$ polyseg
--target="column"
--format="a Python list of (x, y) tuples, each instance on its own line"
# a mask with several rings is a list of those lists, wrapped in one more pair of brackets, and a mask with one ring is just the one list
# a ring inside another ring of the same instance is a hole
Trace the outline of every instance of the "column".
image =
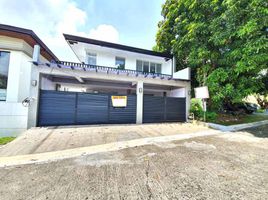
[(136, 115), (136, 124), (142, 124), (143, 120), (143, 83), (142, 81), (138, 81), (136, 87), (137, 102)]
[[(29, 98), (32, 98), (32, 100), (30, 103), (28, 113), (28, 125), (27, 127), (29, 128), (37, 126), (38, 116), (38, 111), (39, 93), (41, 81), (40, 72), (39, 74), (38, 66), (36, 66), (33, 64), (32, 63), (31, 70), (31, 82), (29, 94)], [(40, 53), (40, 47), (37, 45), (35, 45), (34, 48), (33, 56), (33, 60), (34, 62), (38, 62), (39, 61)], [(36, 84), (31, 84), (34, 82), (36, 82)]]

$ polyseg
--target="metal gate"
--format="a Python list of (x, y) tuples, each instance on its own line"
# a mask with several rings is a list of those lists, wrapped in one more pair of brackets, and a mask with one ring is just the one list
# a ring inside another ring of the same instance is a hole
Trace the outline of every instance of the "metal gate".
[(145, 123), (160, 122), (182, 122), (186, 121), (186, 99), (184, 98), (170, 97), (148, 96), (145, 95), (143, 98), (143, 122)]
[(41, 126), (69, 125), (95, 124), (122, 123), (136, 123), (136, 95), (127, 95), (127, 106), (120, 108), (116, 108), (112, 106), (111, 95), (109, 94), (97, 94), (87, 93), (69, 92), (57, 91), (41, 90), (40, 95), (38, 125)]

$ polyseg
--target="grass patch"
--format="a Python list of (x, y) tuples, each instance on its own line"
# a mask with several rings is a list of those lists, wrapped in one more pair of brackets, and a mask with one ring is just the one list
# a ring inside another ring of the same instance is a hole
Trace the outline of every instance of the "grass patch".
[(0, 145), (4, 145), (10, 142), (16, 138), (14, 137), (3, 137), (1, 138), (0, 139)]
[(219, 124), (224, 125), (234, 125), (248, 123), (261, 121), (268, 120), (268, 115), (253, 115), (255, 114), (249, 115), (243, 115), (235, 116), (228, 114), (218, 114), (217, 119), (209, 121), (210, 122)]

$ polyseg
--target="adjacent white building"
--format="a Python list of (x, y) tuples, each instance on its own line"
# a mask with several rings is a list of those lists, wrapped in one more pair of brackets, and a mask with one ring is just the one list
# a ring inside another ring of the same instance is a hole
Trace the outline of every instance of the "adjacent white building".
[(80, 62), (80, 63), (60, 61), (34, 33), (30, 30), (0, 24), (0, 136), (7, 135), (16, 135), (30, 127), (86, 124), (136, 123), (151, 123), (179, 121), (186, 121), (188, 115), (190, 95), (190, 79), (189, 69), (176, 72), (176, 64), (172, 55), (128, 46), (64, 34), (66, 41)]
[(57, 58), (37, 36), (30, 30), (0, 24), (0, 136), (11, 135), (16, 135), (28, 128), (28, 107), (22, 106), (22, 101), (29, 96), (29, 93), (31, 85), (32, 60), (33, 52), (33, 46), (38, 44), (41, 48), (40, 60), (47, 61), (52, 59), (57, 60)]

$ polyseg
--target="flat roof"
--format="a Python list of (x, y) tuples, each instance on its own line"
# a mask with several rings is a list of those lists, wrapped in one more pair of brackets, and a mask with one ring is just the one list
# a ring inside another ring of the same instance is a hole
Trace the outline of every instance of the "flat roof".
[(52, 52), (42, 41), (32, 30), (8, 25), (2, 24), (0, 24), (0, 35), (21, 39), (28, 43), (30, 46), (34, 47), (35, 43), (39, 45), (41, 49), (40, 50), (41, 55), (45, 57), (48, 61), (54, 60), (58, 61), (59, 60)]
[(148, 55), (161, 57), (165, 58), (172, 59), (173, 55), (169, 54), (171, 53), (163, 52), (158, 52), (145, 49), (138, 48), (124, 45), (108, 42), (94, 39), (77, 36), (67, 34), (63, 34), (65, 38), (65, 40), (69, 42), (69, 44), (75, 43), (78, 42), (86, 43), (110, 48), (122, 50), (132, 52), (144, 54)]

